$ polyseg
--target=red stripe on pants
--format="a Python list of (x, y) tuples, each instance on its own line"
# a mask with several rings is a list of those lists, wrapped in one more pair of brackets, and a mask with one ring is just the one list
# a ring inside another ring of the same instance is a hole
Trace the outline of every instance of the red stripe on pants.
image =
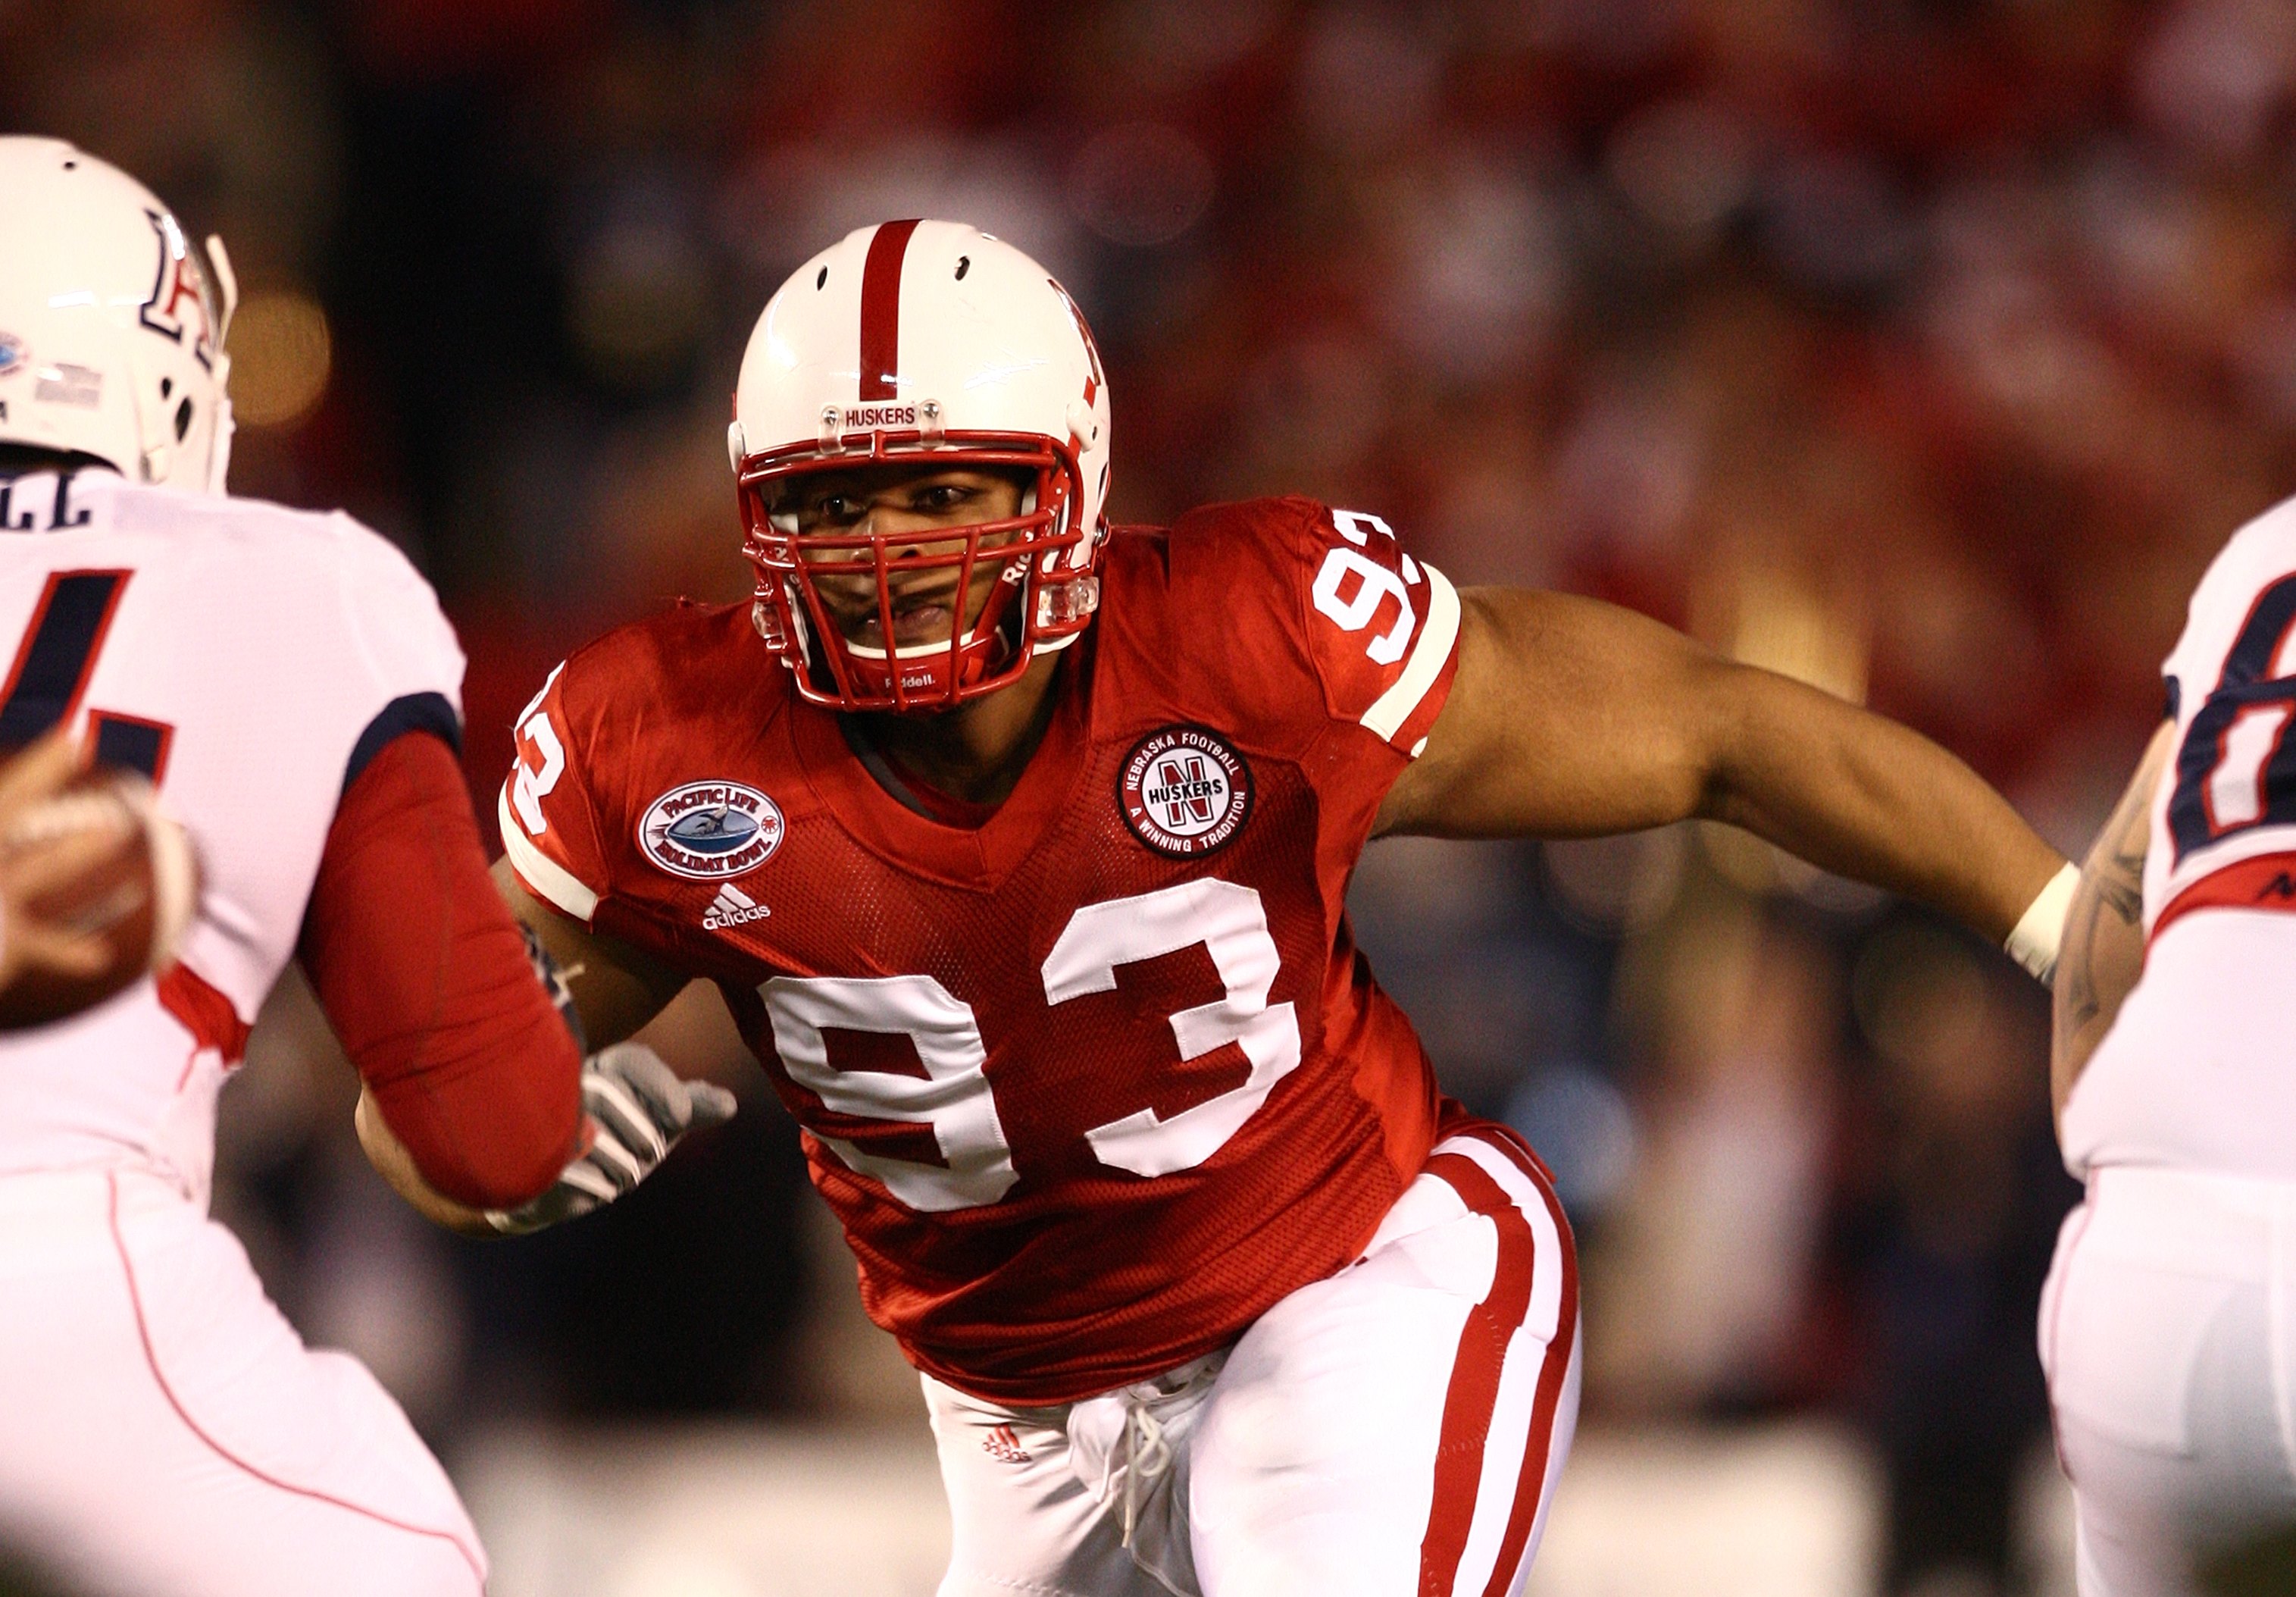
[(919, 222), (914, 218), (882, 223), (873, 235), (865, 261), (861, 296), (858, 397), (862, 401), (892, 399), (898, 396), (899, 292), (903, 264), (909, 240)]
[[(1479, 1164), (1463, 1154), (1438, 1154), (1424, 1167), (1456, 1190), (1471, 1211), (1491, 1219), (1498, 1237), (1492, 1284), (1463, 1328), (1439, 1434), (1431, 1517), (1422, 1547), (1420, 1597), (1450, 1597), (1475, 1517), (1488, 1445), (1507, 1352), (1529, 1313), (1536, 1266), (1536, 1234), (1513, 1198)], [(1479, 1136), (1521, 1170), (1546, 1206), (1562, 1247), (1562, 1281), (1556, 1333), (1544, 1355), (1513, 1502), (1485, 1597), (1505, 1597), (1535, 1525), (1560, 1399), (1571, 1354), (1578, 1313), (1575, 1258), (1568, 1225), (1536, 1160), (1499, 1135)]]
[(1561, 1395), (1571, 1359), (1578, 1316), (1575, 1247), (1566, 1218), (1539, 1160), (1501, 1127), (1483, 1140), (1504, 1153), (1530, 1180), (1552, 1218), (1562, 1249), (1562, 1278), (1555, 1334), (1542, 1364), (1517, 1494), (1484, 1597), (1505, 1597), (1536, 1523)]

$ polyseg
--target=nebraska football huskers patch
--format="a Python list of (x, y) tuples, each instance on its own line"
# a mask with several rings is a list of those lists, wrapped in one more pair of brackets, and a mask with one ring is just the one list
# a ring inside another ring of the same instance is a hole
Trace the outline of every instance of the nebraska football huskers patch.
[(1253, 786), (1247, 762), (1222, 737), (1199, 726), (1174, 726), (1152, 733), (1134, 746), (1119, 770), (1118, 798), (1128, 828), (1150, 849), (1173, 858), (1193, 858), (1212, 853), (1233, 840), (1249, 817)]
[(640, 844), (653, 863), (676, 875), (695, 880), (714, 880), (742, 874), (764, 863), (777, 850), (785, 829), (783, 816), (770, 797), (752, 787), (723, 780), (684, 784), (660, 795), (647, 810), (638, 828)]

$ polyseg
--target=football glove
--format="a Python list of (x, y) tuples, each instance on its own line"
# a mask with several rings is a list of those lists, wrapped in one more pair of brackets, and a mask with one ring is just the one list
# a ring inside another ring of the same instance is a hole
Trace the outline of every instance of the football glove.
[(568, 1164), (553, 1187), (514, 1210), (486, 1210), (487, 1222), (503, 1234), (522, 1234), (580, 1216), (627, 1193), (650, 1174), (686, 1132), (725, 1122), (734, 1114), (736, 1100), (726, 1090), (704, 1081), (681, 1079), (648, 1046), (623, 1041), (585, 1059), (581, 1082), (587, 1134), (586, 1149)]

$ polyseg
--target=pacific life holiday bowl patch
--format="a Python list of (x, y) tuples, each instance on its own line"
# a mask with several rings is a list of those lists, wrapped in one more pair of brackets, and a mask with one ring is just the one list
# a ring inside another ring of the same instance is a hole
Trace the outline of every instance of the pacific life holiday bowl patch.
[(1173, 726), (1148, 735), (1134, 746), (1119, 771), (1119, 806), (1130, 830), (1150, 849), (1173, 858), (1199, 858), (1221, 849), (1236, 836), (1249, 817), (1253, 795), (1251, 775), (1244, 759), (1218, 734), (1198, 726)]
[(773, 801), (761, 791), (738, 783), (711, 780), (684, 784), (663, 794), (646, 810), (638, 827), (638, 843), (653, 863), (676, 875), (695, 880), (717, 880), (742, 874), (765, 863), (779, 848), (784, 831), (783, 817)]

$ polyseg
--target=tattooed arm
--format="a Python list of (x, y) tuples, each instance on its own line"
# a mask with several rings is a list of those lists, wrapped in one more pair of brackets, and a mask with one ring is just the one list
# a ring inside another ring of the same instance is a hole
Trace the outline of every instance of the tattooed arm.
[(2144, 954), (2142, 887), (2152, 797), (2174, 743), (2175, 722), (2168, 721), (2158, 729), (2123, 796), (2087, 855), (2067, 918), (2054, 986), (2052, 1065), (2053, 1099), (2060, 1118), (2075, 1081), (2115, 1020), (2124, 999), (2141, 974)]

